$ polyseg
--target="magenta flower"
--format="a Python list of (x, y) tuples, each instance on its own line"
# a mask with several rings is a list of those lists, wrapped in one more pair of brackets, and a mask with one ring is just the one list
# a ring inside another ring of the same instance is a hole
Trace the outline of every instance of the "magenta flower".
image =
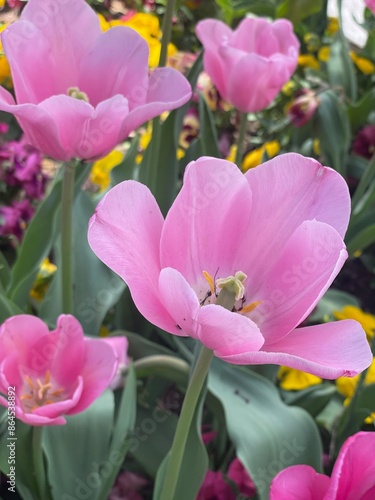
[(102, 341), (110, 345), (114, 350), (116, 354), (118, 361), (118, 367), (116, 372), (109, 386), (110, 389), (114, 390), (123, 386), (123, 373), (129, 365), (130, 361), (127, 354), (128, 345), (128, 341), (126, 337), (114, 336), (116, 337), (108, 337), (102, 338)]
[(247, 497), (253, 497), (256, 493), (256, 488), (254, 483), (249, 474), (239, 459), (235, 458), (229, 466), (227, 474), (228, 478), (233, 481), (237, 485), (239, 492), (243, 495)]
[(0, 326), (0, 394), (0, 405), (8, 406), (6, 397), (9, 387), (14, 388), (16, 399), (16, 417), (26, 423), (32, 425), (60, 425), (66, 423), (63, 415), (70, 415), (81, 412), (94, 402), (108, 386), (116, 373), (118, 361), (115, 351), (109, 344), (100, 339), (85, 338), (80, 323), (72, 315), (61, 315), (58, 319), (56, 329), (50, 332), (46, 324), (38, 318), (30, 315), (20, 315), (9, 318)]
[(211, 19), (203, 20), (197, 24), (196, 33), (198, 38), (204, 46), (204, 68), (224, 99), (243, 112), (257, 112), (267, 107), (272, 101), (296, 69), (299, 50), (299, 42), (293, 31), (292, 25), (288, 20), (280, 19), (272, 23), (262, 18), (244, 18), (234, 32), (221, 21)]
[(225, 480), (221, 471), (216, 471), (208, 470), (204, 479), (204, 481), (197, 495), (196, 500), (235, 500), (236, 496), (233, 491), (229, 485)]
[(365, 0), (365, 3), (366, 5), (373, 13), (375, 16), (375, 0)]
[(190, 85), (181, 74), (170, 68), (159, 68), (148, 74), (148, 46), (146, 41), (131, 28), (117, 27), (102, 33), (97, 16), (84, 0), (67, 0), (47, 3), (43, 0), (30, 0), (22, 12), (20, 20), (7, 28), (2, 35), (2, 43), (11, 68), (17, 104), (9, 92), (0, 87), (0, 109), (15, 115), (24, 131), (28, 141), (43, 153), (56, 159), (65, 161), (72, 158), (91, 159), (105, 155), (141, 124), (165, 111), (174, 109), (188, 101), (191, 95)]
[[(348, 224), (350, 209), (350, 198), (346, 182), (337, 172), (322, 166), (316, 161), (292, 153), (279, 156), (244, 174), (232, 163), (214, 158), (201, 158), (187, 166), (182, 189), (164, 220), (157, 204), (147, 187), (135, 181), (126, 181), (116, 186), (103, 198), (91, 220), (88, 234), (91, 247), (101, 260), (124, 279), (140, 312), (151, 322), (174, 335), (191, 336), (213, 351), (220, 358), (233, 364), (257, 364), (272, 363), (290, 366), (326, 378), (355, 375), (371, 364), (372, 356), (364, 331), (358, 322), (349, 320), (295, 329), (311, 312), (337, 275), (347, 257), (343, 238)], [(236, 301), (231, 311), (216, 303), (217, 296), (229, 280), (236, 289)]]
[(292, 124), (296, 127), (301, 127), (307, 123), (311, 120), (314, 114), (320, 103), (319, 99), (314, 92), (308, 89), (301, 89), (298, 93), (296, 97), (287, 108), (287, 115)]
[(315, 500), (370, 500), (375, 498), (375, 432), (360, 432), (347, 439), (341, 449), (335, 464), (330, 478), (323, 474), (316, 473), (312, 467), (305, 465), (295, 465), (281, 471), (274, 479), (271, 485), (270, 496), (271, 500)]

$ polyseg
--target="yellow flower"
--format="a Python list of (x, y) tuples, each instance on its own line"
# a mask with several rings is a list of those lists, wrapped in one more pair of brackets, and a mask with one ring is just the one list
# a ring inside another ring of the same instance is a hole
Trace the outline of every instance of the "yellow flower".
[(264, 145), (249, 152), (244, 158), (242, 164), (242, 169), (244, 173), (251, 168), (253, 168), (261, 164), (264, 153), (267, 153), (268, 157), (272, 158), (277, 155), (280, 150), (280, 145), (278, 141), (272, 141), (264, 143)]
[[(10, 88), (12, 87), (12, 83), (10, 67), (8, 62), (3, 52), (3, 48), (1, 42), (0, 43), (0, 84)], [(9, 25), (9, 23), (7, 23), (0, 26), (0, 33), (6, 29)]]
[(320, 142), (318, 138), (315, 138), (313, 141), (313, 151), (315, 155), (320, 156), (321, 152)]
[(350, 55), (354, 63), (361, 72), (367, 75), (369, 75), (375, 73), (375, 65), (373, 62), (366, 58), (357, 55), (354, 51), (350, 51)]
[(277, 376), (280, 382), (280, 387), (285, 390), (302, 390), (312, 386), (320, 384), (322, 381), (322, 379), (314, 375), (309, 374), (302, 371), (284, 366), (281, 366)]
[(323, 62), (327, 62), (329, 60), (330, 54), (330, 47), (328, 46), (322, 46), (319, 50), (317, 55), (319, 60)]
[(226, 160), (234, 163), (236, 158), (237, 152), (237, 146), (238, 145), (234, 144), (230, 147), (230, 150), (228, 156), (227, 155)]
[(302, 67), (305, 67), (318, 70), (320, 66), (318, 59), (314, 56), (310, 54), (300, 54), (298, 58), (298, 65)]
[(6, 2), (6, 0), (0, 0), (0, 8), (3, 8)]
[(358, 307), (351, 305), (347, 305), (340, 311), (334, 311), (333, 313), (336, 319), (340, 320), (347, 319), (352, 319), (358, 321), (362, 326), (366, 333), (368, 341), (374, 337), (375, 331), (375, 316), (369, 313), (364, 312), (363, 310)]
[[(160, 28), (158, 17), (152, 14), (144, 13), (137, 13), (125, 20), (114, 20), (108, 21), (100, 14), (98, 14), (101, 27), (104, 32), (113, 27), (120, 26), (130, 27), (140, 34), (146, 41), (148, 43), (150, 52), (149, 57), (149, 66), (152, 68), (158, 66), (160, 57), (161, 48), (161, 44), (160, 40), (162, 35)], [(177, 52), (177, 48), (172, 43), (168, 44), (167, 52), (168, 58)]]
[(50, 262), (48, 258), (43, 260), (41, 265), (35, 282), (31, 290), (29, 295), (34, 299), (40, 301), (44, 297), (46, 293), (52, 277), (55, 273), (57, 269), (55, 265)]
[[(345, 402), (344, 400), (344, 405), (348, 405), (350, 401), (353, 396), (358, 383), (360, 378), (360, 374), (352, 378), (346, 377), (341, 377), (336, 380), (336, 385), (338, 390), (342, 395), (346, 397)], [(374, 384), (375, 382), (375, 357), (372, 363), (369, 368), (366, 374), (365, 381), (365, 385)]]
[(375, 424), (375, 412), (372, 412), (369, 416), (365, 418), (364, 422), (367, 424)]
[(306, 33), (303, 38), (304, 38), (304, 42), (306, 43), (307, 49), (309, 52), (313, 52), (317, 51), (320, 45), (320, 39), (318, 35), (314, 33)]
[(332, 36), (333, 35), (338, 31), (339, 27), (339, 22), (337, 18), (333, 17), (328, 17), (328, 23), (326, 29), (327, 34)]
[(109, 330), (106, 326), (102, 325), (100, 328), (99, 333), (99, 337), (104, 338), (109, 336), (110, 335), (110, 331)]
[(113, 168), (120, 164), (124, 156), (123, 153), (117, 150), (113, 150), (113, 151), (103, 158), (95, 162), (92, 167), (90, 175), (90, 181), (99, 187), (101, 191), (105, 190), (110, 184), (110, 173)]
[(287, 96), (291, 96), (293, 93), (296, 87), (296, 83), (292, 80), (289, 80), (289, 81), (285, 83), (281, 90), (282, 93)]

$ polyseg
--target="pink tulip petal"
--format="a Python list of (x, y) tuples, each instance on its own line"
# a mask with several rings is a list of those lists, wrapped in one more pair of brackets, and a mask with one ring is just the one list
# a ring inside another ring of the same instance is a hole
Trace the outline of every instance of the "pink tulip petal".
[(128, 104), (124, 97), (117, 95), (106, 101), (101, 102), (95, 109), (85, 101), (76, 99), (66, 96), (54, 96), (41, 103), (38, 108), (46, 111), (53, 119), (59, 130), (60, 140), (66, 155), (66, 159), (73, 157), (89, 159), (94, 158), (99, 155), (107, 153), (115, 147), (118, 143), (121, 126), (128, 111)]
[(313, 374), (326, 379), (333, 379), (343, 376), (354, 376), (361, 372), (371, 364), (373, 358), (364, 331), (358, 322), (351, 320), (340, 321), (296, 329), (279, 341), (271, 345), (264, 346), (260, 352), (244, 352), (234, 355), (222, 356), (222, 360), (235, 364), (280, 364)]
[(67, 414), (75, 414), (81, 412), (94, 402), (104, 391), (108, 387), (116, 372), (118, 365), (118, 361), (115, 353), (112, 347), (98, 339), (91, 339), (85, 338), (85, 358), (83, 367), (81, 371), (81, 376), (83, 380), (83, 389), (82, 394), (76, 406), (67, 412)]
[(175, 326), (174, 330), (169, 332), (181, 336), (189, 335), (197, 339), (197, 333), (198, 325), (196, 318), (199, 308), (199, 302), (197, 296), (191, 287), (180, 273), (174, 269), (166, 268), (161, 271), (159, 278), (159, 290), (162, 301), (166, 309), (175, 321)]
[(202, 344), (213, 350), (216, 356), (223, 359), (248, 351), (258, 351), (264, 343), (264, 339), (256, 324), (246, 317), (228, 310), (215, 304), (200, 307), (197, 318), (200, 327), (198, 331), (198, 337)]
[(116, 186), (109, 192), (105, 196), (97, 207), (96, 212), (90, 221), (88, 236), (90, 246), (99, 258), (128, 284), (134, 301), (140, 312), (151, 322), (168, 331), (174, 331), (176, 327), (173, 319), (165, 309), (160, 299), (158, 287), (159, 274), (161, 269), (160, 264), (159, 246), (163, 222), (163, 218), (156, 201), (147, 187), (134, 181), (126, 181)]
[[(2, 362), (1, 365), (1, 387), (2, 392), (7, 393), (9, 386), (15, 386), (17, 389), (21, 387), (24, 381), (21, 375), (20, 370), (20, 357), (17, 351), (8, 354)], [(22, 350), (24, 347), (22, 345)]]
[(190, 98), (192, 93), (190, 85), (184, 77), (177, 71), (171, 68), (157, 68), (150, 73), (149, 81), (145, 80), (138, 82), (131, 91), (130, 102), (133, 107), (124, 122), (121, 134), (122, 139), (127, 137), (130, 132), (134, 130), (147, 121), (159, 115), (165, 111), (169, 111), (179, 107), (186, 103)]
[(168, 214), (163, 229), (161, 243), (161, 261), (162, 267), (171, 267), (178, 270), (192, 286), (198, 283), (203, 279), (203, 271), (210, 273), (212, 277), (217, 273), (217, 277), (226, 277), (240, 271), (247, 272), (242, 267), (247, 260), (237, 261), (234, 256), (243, 239), (249, 220), (251, 208), (251, 193), (244, 176), (235, 165), (229, 162), (212, 158), (201, 158), (187, 166), (183, 186)]
[(66, 424), (66, 419), (61, 416), (55, 418), (51, 418), (33, 413), (29, 413), (19, 412), (16, 411), (16, 415), (18, 419), (29, 425), (36, 426), (62, 425)]
[(279, 42), (277, 37), (273, 33), (272, 26), (265, 18), (244, 18), (239, 24), (233, 35), (230, 45), (231, 46), (244, 52), (260, 54), (260, 56), (267, 57), (279, 52)]
[(56, 329), (39, 339), (34, 345), (25, 362), (26, 370), (29, 368), (35, 373), (43, 378), (48, 369), (57, 384), (62, 384), (67, 387), (74, 383), (82, 369), (84, 350), (84, 334), (80, 324), (72, 315), (61, 315), (58, 319)]
[(0, 363), (9, 355), (16, 354), (23, 364), (25, 359), (29, 356), (35, 342), (49, 333), (47, 326), (42, 320), (34, 316), (28, 315), (17, 315), (6, 320), (0, 327)]
[(204, 45), (204, 68), (221, 94), (224, 96), (226, 95), (226, 73), (227, 69), (223, 63), (218, 51), (218, 47), (223, 43), (228, 44), (234, 34), (231, 29), (225, 24), (223, 22), (211, 19), (207, 19), (197, 23), (196, 34), (201, 43)]
[(294, 465), (283, 470), (272, 480), (270, 491), (270, 500), (321, 500), (326, 499), (325, 494), (330, 484), (330, 478), (326, 475), (317, 473), (312, 467), (305, 465)]
[[(269, 271), (259, 289), (254, 290), (254, 295), (248, 297), (248, 302), (263, 301), (254, 311), (250, 317), (256, 322), (265, 338), (267, 345), (279, 340), (302, 322), (313, 309), (332, 283), (343, 265), (347, 257), (345, 245), (337, 231), (327, 224), (315, 220), (302, 223), (288, 241), (276, 263)], [(252, 282), (250, 275), (248, 287), (251, 291)]]
[(315, 160), (293, 153), (288, 153), (275, 158), (254, 169), (250, 169), (245, 175), (250, 185), (253, 197), (253, 202), (249, 224), (246, 233), (246, 237), (234, 258), (239, 261), (249, 260), (252, 268), (252, 278), (256, 284), (263, 283), (265, 271), (274, 265), (286, 243), (300, 224), (306, 220), (315, 219), (328, 224), (337, 230), (343, 238), (347, 227), (350, 214), (350, 198), (347, 185), (343, 178), (336, 172), (328, 168), (323, 167)]
[(96, 40), (92, 50), (82, 59), (78, 87), (88, 95), (92, 105), (96, 106), (99, 102), (110, 98), (117, 94), (125, 95), (128, 100), (130, 109), (143, 105), (146, 101), (148, 78), (148, 55), (149, 51), (147, 42), (132, 29), (125, 27), (115, 27), (100, 35)]
[(370, 500), (375, 497), (370, 495), (375, 492), (375, 433), (369, 432), (360, 432), (347, 439), (341, 449), (333, 469), (331, 477), (331, 484), (327, 496), (327, 500), (334, 499), (341, 499), (350, 500), (365, 499)]

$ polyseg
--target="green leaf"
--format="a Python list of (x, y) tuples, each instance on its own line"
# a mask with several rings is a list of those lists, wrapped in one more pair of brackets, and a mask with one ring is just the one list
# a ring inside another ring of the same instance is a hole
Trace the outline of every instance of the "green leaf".
[(350, 239), (347, 243), (347, 251), (352, 257), (354, 253), (358, 251), (362, 251), (371, 245), (375, 242), (375, 224), (371, 224), (364, 229), (359, 232)]
[(226, 414), (228, 433), (236, 449), (237, 455), (248, 471), (255, 483), (260, 500), (268, 499), (269, 484), (274, 476), (281, 470), (291, 465), (298, 464), (307, 464), (313, 466), (317, 472), (321, 470), (322, 450), (319, 433), (310, 415), (300, 408), (290, 407), (283, 403), (277, 390), (272, 383), (256, 374), (228, 364), (215, 360), (209, 375), (208, 387), (223, 405)]
[(312, 125), (315, 137), (319, 139), (321, 149), (324, 159), (325, 164), (333, 168), (345, 176), (346, 159), (350, 145), (350, 130), (349, 123), (344, 104), (340, 102), (336, 94), (333, 91), (329, 90), (320, 94), (320, 104), (314, 115), (312, 121)]
[(352, 103), (348, 106), (348, 114), (351, 127), (354, 133), (358, 128), (363, 126), (367, 123), (368, 117), (371, 112), (375, 107), (375, 88), (371, 88), (370, 90), (363, 95), (359, 101)]
[(200, 136), (199, 138), (201, 143), (203, 155), (208, 156), (220, 157), (220, 153), (218, 147), (218, 139), (216, 127), (213, 114), (211, 110), (207, 104), (203, 96), (199, 93), (199, 105), (200, 127)]
[[(73, 221), (73, 249), (74, 253), (73, 266), (74, 272), (73, 276), (74, 284), (74, 315), (80, 322), (86, 334), (94, 336), (98, 334), (100, 327), (107, 312), (119, 299), (125, 287), (124, 282), (99, 260), (90, 247), (86, 237), (89, 219), (94, 213), (97, 201), (84, 191), (80, 191), (74, 202)], [(57, 266), (57, 271), (41, 306), (40, 315), (44, 320), (51, 324), (55, 324), (57, 318), (61, 313), (62, 308), (61, 287), (61, 262), (59, 238), (54, 247), (55, 262)]]
[(11, 270), (9, 265), (5, 257), (1, 251), (0, 252), (0, 289), (6, 290), (10, 281), (11, 274)]
[[(56, 217), (60, 207), (62, 182), (61, 179), (56, 181), (49, 194), (40, 205), (36, 213), (32, 219), (25, 233), (19, 252), (18, 257), (12, 270), (11, 283), (8, 295), (16, 304), (23, 308), (26, 304), (28, 300), (30, 290), (34, 282), (42, 262), (49, 254), (54, 238), (54, 230), (56, 221)], [(87, 177), (91, 165), (77, 167), (77, 173), (75, 185), (77, 190)]]
[[(180, 475), (176, 486), (175, 497), (181, 500), (195, 500), (208, 468), (208, 457), (207, 452), (202, 440), (201, 433), (201, 429), (202, 413), (205, 391), (203, 391), (196, 409), (188, 436), (180, 471)], [(166, 471), (170, 457), (169, 452), (160, 466), (156, 477), (154, 489), (153, 500), (159, 500)]]
[(286, 18), (291, 20), (295, 24), (299, 23), (302, 20), (314, 14), (319, 12), (322, 8), (323, 0), (284, 0), (277, 8), (276, 13), (276, 17), (281, 18)]
[(133, 359), (137, 359), (158, 354), (163, 355), (169, 355), (174, 354), (172, 351), (161, 345), (151, 341), (138, 334), (131, 332), (118, 330), (113, 332), (113, 336), (120, 336), (125, 335), (128, 341), (128, 355)]
[(134, 430), (136, 416), (137, 382), (132, 363), (128, 369), (128, 373), (122, 394), (120, 406), (116, 419), (108, 457), (112, 459), (113, 468), (111, 473), (105, 475), (99, 498), (107, 498), (111, 488), (112, 487), (121, 468), (130, 445), (129, 436)]
[(118, 457), (109, 453), (114, 413), (114, 399), (112, 391), (107, 391), (87, 409), (81, 413), (67, 418), (67, 424), (60, 426), (44, 427), (43, 444), (48, 465), (47, 474), (54, 498), (86, 498), (92, 500), (101, 500), (100, 492), (103, 482), (109, 474), (113, 473), (114, 468), (118, 467)]
[(288, 405), (298, 406), (306, 410), (311, 416), (316, 417), (325, 407), (329, 402), (332, 396), (336, 393), (336, 389), (334, 385), (327, 383), (319, 384), (300, 391), (281, 391), (283, 399)]
[(20, 314), (23, 314), (23, 311), (13, 302), (4, 295), (0, 293), (0, 324), (2, 323), (7, 319), (12, 316)]
[(322, 298), (319, 302), (316, 308), (313, 313), (309, 318), (313, 322), (322, 322), (326, 319), (332, 319), (334, 311), (338, 311), (342, 310), (344, 306), (349, 305), (353, 305), (360, 308), (360, 303), (358, 299), (354, 296), (346, 292), (339, 290), (333, 289), (329, 289)]
[(329, 81), (332, 87), (343, 87), (346, 95), (351, 101), (355, 101), (357, 97), (357, 83), (356, 74), (353, 63), (349, 54), (349, 48), (348, 43), (342, 29), (339, 29), (335, 40), (330, 47), (330, 56), (327, 62), (327, 66)]
[(112, 169), (111, 173), (112, 185), (116, 185), (126, 180), (133, 179), (137, 179), (138, 173), (139, 165), (136, 164), (136, 159), (138, 152), (138, 148), (139, 140), (138, 136), (132, 140), (131, 145), (125, 157), (121, 163)]

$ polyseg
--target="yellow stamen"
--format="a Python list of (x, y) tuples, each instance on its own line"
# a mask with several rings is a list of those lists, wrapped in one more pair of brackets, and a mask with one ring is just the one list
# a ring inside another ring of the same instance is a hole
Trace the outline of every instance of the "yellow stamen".
[(45, 376), (45, 382), (48, 384), (50, 382), (51, 376), (50, 372), (48, 369)]
[(20, 398), (21, 400), (28, 399), (33, 399), (33, 396), (32, 396), (28, 394), (24, 394), (26, 395), (22, 395)]
[(64, 390), (63, 389), (59, 389), (55, 391), (50, 394), (50, 396), (54, 397), (58, 396), (62, 394)]
[(27, 375), (26, 374), (25, 379), (26, 381), (32, 390), (35, 388), (34, 384), (30, 377)]
[(256, 307), (262, 303), (262, 301), (257, 301), (250, 303), (243, 307), (239, 312), (242, 314), (244, 314), (252, 312)]
[(40, 400), (43, 400), (44, 396), (52, 386), (52, 384), (48, 383), (43, 385), (39, 379), (37, 379), (37, 383), (39, 388), (37, 395)]
[(209, 285), (212, 295), (215, 295), (215, 287), (214, 280), (210, 274), (208, 272), (204, 271), (203, 272), (204, 278), (205, 278)]

